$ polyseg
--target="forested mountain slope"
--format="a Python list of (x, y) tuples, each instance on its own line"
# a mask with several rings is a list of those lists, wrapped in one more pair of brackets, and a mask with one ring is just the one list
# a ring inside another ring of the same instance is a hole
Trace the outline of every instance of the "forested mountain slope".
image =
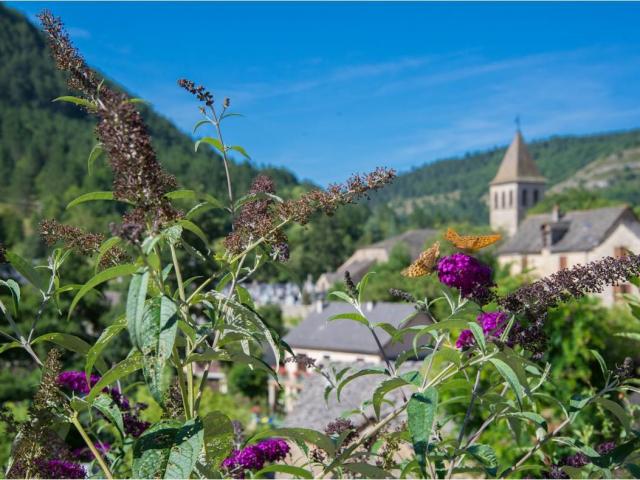
[[(110, 190), (111, 174), (103, 158), (97, 161), (95, 171), (91, 176), (87, 175), (87, 157), (96, 140), (93, 131), (95, 120), (73, 105), (51, 101), (56, 97), (70, 94), (63, 74), (56, 70), (47, 50), (43, 36), (20, 14), (0, 3), (0, 214), (0, 236), (9, 244), (17, 242), (24, 233), (19, 230), (30, 222), (16, 221), (35, 214), (39, 216), (60, 216), (65, 205), (80, 193), (96, 190)], [(221, 195), (226, 191), (224, 172), (220, 158), (204, 148), (194, 154), (192, 139), (150, 108), (142, 106), (144, 117), (151, 131), (154, 146), (163, 165), (178, 178), (181, 185)], [(248, 162), (235, 162), (231, 168), (235, 189), (245, 191), (251, 180), (262, 170)], [(265, 169), (275, 178), (277, 186), (288, 188), (298, 185), (296, 177), (290, 172), (283, 169)], [(93, 207), (93, 213), (100, 217), (109, 213), (116, 206), (102, 205)], [(200, 117), (194, 104), (194, 121)], [(185, 94), (176, 85), (175, 95)], [(86, 215), (83, 224), (90, 220)]]

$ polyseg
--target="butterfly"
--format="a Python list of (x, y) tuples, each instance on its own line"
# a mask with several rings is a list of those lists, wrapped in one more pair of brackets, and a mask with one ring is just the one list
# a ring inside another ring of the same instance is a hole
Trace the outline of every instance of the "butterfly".
[(449, 227), (444, 237), (458, 248), (468, 250), (479, 250), (497, 242), (503, 237), (499, 234), (496, 234), (481, 236), (470, 235), (464, 236), (459, 235), (456, 231)]
[(439, 252), (440, 245), (438, 241), (429, 248), (420, 254), (420, 256), (410, 265), (401, 272), (401, 275), (411, 278), (416, 278), (430, 274), (433, 270), (436, 264), (440, 251)]

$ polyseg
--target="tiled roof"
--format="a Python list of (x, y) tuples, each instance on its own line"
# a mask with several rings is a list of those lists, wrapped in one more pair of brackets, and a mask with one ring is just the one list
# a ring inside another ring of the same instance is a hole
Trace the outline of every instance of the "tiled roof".
[[(302, 348), (369, 354), (377, 354), (379, 350), (373, 337), (366, 326), (352, 320), (328, 320), (331, 316), (341, 313), (354, 313), (353, 309), (349, 304), (341, 302), (332, 302), (325, 305), (321, 311), (314, 310), (297, 326), (288, 333), (284, 339), (293, 349)], [(416, 312), (412, 305), (400, 303), (380, 302), (373, 304), (370, 311), (365, 310), (364, 312), (371, 323), (389, 323), (396, 327), (400, 326), (408, 317)], [(376, 332), (383, 346), (389, 343), (390, 337), (386, 332), (377, 327)]]
[[(566, 234), (549, 248), (553, 252), (589, 251), (602, 243), (615, 225), (620, 221), (628, 222), (633, 229), (639, 229), (638, 221), (631, 209), (626, 206), (612, 207), (588, 210), (569, 211), (561, 218), (561, 222), (566, 222), (568, 227)], [(519, 226), (515, 235), (507, 240), (498, 250), (498, 254), (525, 253), (539, 253), (543, 248), (541, 228), (547, 224), (553, 224), (551, 214), (529, 215)]]
[(540, 173), (528, 150), (520, 131), (518, 129), (504, 157), (497, 173), (491, 184), (498, 184), (518, 181), (545, 182), (545, 178)]
[(433, 229), (414, 229), (384, 240), (363, 248), (363, 249), (376, 248), (381, 248), (390, 253), (393, 248), (399, 243), (403, 243), (408, 247), (412, 260), (418, 257), (424, 248), (426, 242), (430, 237), (434, 237), (437, 233), (437, 231)]

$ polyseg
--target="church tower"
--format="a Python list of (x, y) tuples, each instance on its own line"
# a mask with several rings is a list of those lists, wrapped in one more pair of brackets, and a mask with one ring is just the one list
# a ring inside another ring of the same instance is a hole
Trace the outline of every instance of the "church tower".
[(529, 152), (519, 129), (518, 129), (503, 159), (495, 178), (490, 182), (490, 224), (493, 230), (503, 230), (511, 237), (516, 231), (519, 224), (525, 216), (528, 209), (542, 199), (546, 180), (540, 173)]

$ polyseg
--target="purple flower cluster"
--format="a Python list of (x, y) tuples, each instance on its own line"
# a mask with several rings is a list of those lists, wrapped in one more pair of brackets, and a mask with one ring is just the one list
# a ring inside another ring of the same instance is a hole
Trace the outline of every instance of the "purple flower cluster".
[(450, 287), (457, 288), (463, 297), (472, 299), (483, 304), (490, 298), (490, 288), (494, 285), (492, 279), (492, 271), (490, 267), (482, 263), (474, 257), (459, 252), (457, 253), (443, 257), (438, 263), (437, 269), (440, 282)]
[(616, 443), (613, 441), (608, 441), (598, 445), (595, 450), (601, 455), (607, 455), (613, 451), (616, 447)]
[[(548, 477), (554, 479), (566, 479), (571, 478), (562, 470), (561, 466), (569, 466), (575, 468), (580, 468), (592, 462), (585, 454), (579, 452), (572, 455), (567, 456), (563, 458), (556, 464), (551, 465), (550, 471), (548, 473)], [(616, 447), (616, 443), (613, 441), (609, 441), (599, 444), (596, 448), (597, 453), (603, 456), (611, 453)]]
[[(93, 460), (94, 456), (90, 449), (86, 446), (84, 447), (76, 448), (71, 451), (71, 455), (80, 461), (85, 462), (89, 462)], [(111, 445), (107, 442), (95, 442), (94, 445), (100, 454), (104, 455), (111, 449)]]
[[(482, 328), (485, 337), (498, 337), (503, 333), (508, 321), (508, 314), (501, 311), (496, 311), (492, 312), (482, 312), (476, 319)], [(474, 344), (474, 338), (471, 330), (465, 329), (460, 334), (456, 342), (456, 347), (462, 350), (469, 348)]]
[(234, 450), (231, 455), (222, 462), (222, 467), (228, 471), (237, 474), (241, 474), (246, 470), (258, 470), (262, 469), (265, 463), (283, 460), (289, 452), (290, 448), (286, 441), (279, 439), (267, 439), (256, 444), (248, 446), (240, 450)]
[(77, 371), (64, 371), (59, 374), (57, 378), (58, 384), (70, 390), (75, 393), (86, 395), (90, 392), (90, 388), (94, 386), (100, 379), (99, 376), (92, 374), (88, 383), (85, 372)]
[(87, 473), (84, 467), (80, 464), (65, 460), (53, 459), (48, 460), (40, 460), (36, 461), (39, 473), (41, 478), (62, 479), (85, 479)]

